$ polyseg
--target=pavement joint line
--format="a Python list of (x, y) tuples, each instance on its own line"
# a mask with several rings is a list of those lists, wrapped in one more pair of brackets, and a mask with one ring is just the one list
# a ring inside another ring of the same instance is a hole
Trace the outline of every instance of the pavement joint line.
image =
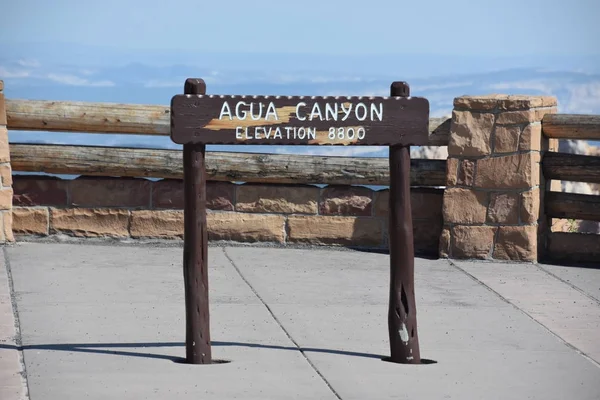
[(25, 360), (25, 356), (22, 344), (22, 339), (18, 309), (14, 287), (14, 281), (13, 281), (11, 265), (8, 252), (6, 246), (3, 246), (3, 250), (4, 262), (7, 275), (9, 290), (9, 294), (13, 314), (15, 333), (15, 338), (14, 338), (19, 354), (19, 362), (21, 370), (20, 373), (22, 381), (23, 387), (25, 391), (24, 395), (26, 399), (30, 399), (30, 395), (29, 381), (27, 377), (27, 370)]
[(534, 264), (542, 271), (556, 279), (569, 286), (582, 294), (599, 305), (600, 305), (600, 299), (597, 298), (587, 293), (581, 289), (570, 282), (567, 281), (550, 271), (546, 269), (541, 265), (537, 263)]
[(496, 295), (502, 300), (513, 307), (517, 310), (522, 313), (541, 326), (547, 331), (561, 342), (589, 361), (596, 366), (600, 368), (600, 363), (595, 360), (579, 349), (570, 343), (565, 340), (560, 336), (554, 332), (548, 327), (539, 321), (534, 317), (524, 310), (522, 309), (495, 290), (473, 275), (462, 268), (456, 264), (452, 260), (448, 260), (451, 265), (472, 279), (476, 282), (484, 287), (488, 290)]
[(308, 357), (300, 346), (283, 325), (266, 302), (255, 289), (242, 273), (241, 271), (227, 252), (225, 245), (222, 249), (225, 256), (229, 261), (233, 267), (259, 300), (290, 341), (291, 341), (311, 367), (318, 375), (336, 397), (338, 399), (342, 400), (342, 398), (312, 361)]

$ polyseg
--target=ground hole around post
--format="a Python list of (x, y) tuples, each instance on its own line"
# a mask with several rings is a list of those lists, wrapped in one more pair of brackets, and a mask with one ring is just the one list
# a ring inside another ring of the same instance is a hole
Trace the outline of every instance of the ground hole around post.
[(210, 365), (227, 364), (232, 362), (231, 360), (219, 359), (212, 359), (210, 363), (202, 364), (198, 364), (188, 363), (186, 358), (176, 358), (172, 360), (175, 363), (193, 366), (205, 366)]
[(422, 365), (437, 364), (438, 362), (434, 360), (425, 358), (421, 358), (420, 363), (404, 363), (396, 362), (391, 360), (391, 357), (387, 356), (389, 357), (384, 357), (381, 359), (382, 361), (396, 364), (405, 365)]

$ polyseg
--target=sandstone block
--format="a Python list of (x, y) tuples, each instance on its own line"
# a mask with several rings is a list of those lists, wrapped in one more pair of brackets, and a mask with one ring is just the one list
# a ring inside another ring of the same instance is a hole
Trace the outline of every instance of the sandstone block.
[(536, 188), (532, 190), (523, 192), (521, 194), (520, 218), (522, 223), (532, 224), (538, 221), (539, 217), (540, 205), (540, 190)]
[(483, 159), (477, 161), (477, 175), (475, 179), (475, 187), (482, 188), (522, 188), (524, 189), (539, 185), (539, 153), (526, 153), (513, 155), (495, 157)]
[(319, 194), (319, 188), (312, 186), (273, 185), (261, 184), (244, 184), (237, 187), (236, 200), (236, 210), (246, 212), (294, 214), (292, 213), (317, 214)]
[[(156, 209), (175, 209), (184, 210), (184, 189), (183, 180), (173, 179), (165, 179), (153, 183), (152, 198), (152, 207)], [(235, 184), (227, 182), (208, 181), (206, 184), (206, 207), (211, 210), (234, 211)]]
[(443, 214), (445, 223), (461, 223), (468, 224), (485, 222), (488, 203), (488, 193), (469, 189), (457, 188), (445, 189), (443, 201)]
[(494, 124), (494, 114), (488, 113), (474, 113), (467, 111), (458, 111), (454, 110), (452, 116), (452, 120), (448, 151), (449, 156), (478, 156), (489, 155), (491, 152), (491, 136)]
[(364, 217), (344, 217), (322, 216), (288, 216), (289, 241), (299, 243), (325, 244), (332, 245), (346, 245), (372, 247), (381, 247), (383, 243), (383, 227), (382, 220), (378, 218)]
[(0, 189), (0, 210), (9, 210), (12, 208), (13, 194), (13, 189), (11, 188), (4, 188)]
[(521, 126), (511, 126), (507, 127), (501, 126), (497, 126), (495, 130), (495, 134), (494, 153), (504, 153), (517, 152), (519, 145), (519, 140), (521, 133)]
[(490, 226), (467, 226), (459, 225), (452, 228), (453, 239), (451, 245), (451, 254), (453, 258), (465, 259), (487, 259), (490, 257), (494, 243), (494, 237), (498, 228)]
[(2, 125), (6, 126), (7, 124), (6, 106), (5, 103), (5, 97), (3, 93), (0, 93), (0, 125)]
[(446, 178), (446, 182), (447, 186), (454, 186), (457, 184), (457, 180), (458, 168), (459, 160), (455, 158), (448, 158), (447, 161)]
[(12, 226), (13, 232), (17, 234), (38, 235), (48, 235), (49, 221), (49, 212), (46, 207), (40, 208), (29, 208), (15, 207), (12, 211)]
[(442, 258), (448, 258), (450, 254), (451, 236), (451, 232), (449, 227), (444, 227), (440, 235), (439, 246), (439, 257)]
[(364, 187), (340, 186), (329, 186), (321, 190), (321, 199), (319, 205), (319, 211), (321, 215), (335, 215), (358, 216), (371, 216), (373, 197), (373, 191)]
[(0, 125), (0, 161), (1, 163), (5, 163), (10, 162), (10, 154), (9, 145), (8, 132), (6, 126), (4, 126)]
[(6, 212), (2, 212), (2, 221), (4, 241), (7, 242), (14, 242), (15, 240), (14, 238), (12, 224), (13, 226), (13, 216), (11, 211), (4, 211)]
[(70, 193), (71, 191), (70, 205), (78, 207), (131, 207), (146, 208), (150, 207), (150, 201), (152, 182), (145, 179), (129, 178), (89, 177), (81, 177), (70, 181)]
[(257, 214), (253, 214), (222, 212), (207, 213), (208, 235), (210, 240), (224, 240), (242, 242), (268, 242), (285, 243), (285, 217), (280, 215)]
[(519, 142), (519, 150), (522, 151), (541, 151), (542, 135), (542, 127), (541, 123), (533, 123), (525, 126), (521, 134)]
[(515, 224), (519, 223), (519, 195), (516, 193), (499, 193), (491, 193), (490, 204), (488, 210), (488, 222), (502, 224)]
[[(412, 215), (414, 219), (430, 219), (435, 220), (437, 219), (442, 220), (442, 213), (444, 190), (432, 188), (413, 188), (411, 191), (411, 205)], [(381, 217), (389, 217), (389, 190), (381, 190), (374, 193), (374, 200), (373, 215)]]
[(526, 124), (538, 121), (536, 118), (536, 113), (534, 109), (527, 109), (529, 110), (513, 111), (509, 111), (503, 112), (498, 115), (496, 119), (496, 124), (500, 125)]
[(504, 260), (533, 261), (537, 259), (537, 226), (532, 225), (528, 226), (503, 226), (499, 228), (498, 238), (494, 250), (494, 258)]
[(88, 209), (84, 208), (66, 209), (51, 208), (51, 228), (53, 232), (63, 233), (81, 237), (125, 237), (129, 236), (128, 226), (129, 224), (129, 211), (125, 210), (107, 209)]
[(474, 173), (475, 162), (471, 160), (463, 160), (459, 162), (457, 181), (458, 185), (467, 186), (472, 186), (474, 178), (475, 171)]
[(539, 108), (535, 110), (535, 120), (538, 121), (542, 121), (544, 115), (549, 114), (556, 114), (558, 110), (557, 109), (556, 107), (546, 107), (542, 108)]
[(183, 238), (184, 234), (184, 213), (180, 210), (140, 210), (131, 212), (131, 219), (130, 232), (132, 237), (137, 238)]
[(46, 205), (53, 206), (67, 206), (67, 192), (68, 182), (55, 177), (41, 176), (15, 175), (13, 178), (13, 203), (17, 206), (42, 206)]
[(4, 87), (4, 83), (1, 79), (0, 81), (0, 91), (3, 91)]
[(492, 94), (490, 95), (466, 96), (455, 98), (454, 103), (454, 107), (483, 111), (504, 110), (508, 111), (513, 110), (521, 110), (539, 107), (556, 106), (557, 102), (556, 97), (546, 96), (507, 95), (499, 94)]
[(0, 165), (0, 172), (1, 182), (2, 186), (6, 187), (8, 186), (12, 186), (13, 181), (12, 178), (12, 171), (11, 166), (10, 164), (6, 164), (4, 165)]

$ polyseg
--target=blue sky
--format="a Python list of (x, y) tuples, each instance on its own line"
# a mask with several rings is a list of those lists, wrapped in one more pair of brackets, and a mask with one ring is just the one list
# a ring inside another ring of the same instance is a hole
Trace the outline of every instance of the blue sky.
[(2, 0), (2, 22), (0, 32), (3, 41), (20, 42), (75, 43), (85, 45), (106, 46), (135, 50), (154, 50), (163, 49), (233, 53), (240, 52), (279, 53), (344, 54), (365, 55), (371, 53), (399, 54), (412, 53), (493, 56), (600, 54), (600, 25), (597, 21), (600, 10), (600, 2), (596, 0), (513, 0), (491, 1), (455, 0), (379, 0), (359, 1), (305, 0), (301, 1), (257, 0), (202, 1), (194, 0)]
[[(557, 96), (560, 112), (600, 114), (600, 23), (600, 0), (505, 0), (500, 2), (463, 0), (376, 0), (360, 1), (305, 0), (301, 2), (262, 0), (247, 1), (135, 0), (0, 0), (0, 79), (4, 80), (7, 98), (154, 104), (168, 105), (172, 96), (181, 92), (186, 77), (205, 78), (210, 94), (356, 95), (388, 95), (391, 81), (408, 80), (412, 95), (428, 98), (432, 116), (448, 116), (455, 96), (500, 93)], [(180, 148), (164, 137), (27, 132), (10, 132), (10, 141)], [(387, 148), (353, 147), (219, 146), (229, 151), (296, 152), (317, 154), (387, 156)]]

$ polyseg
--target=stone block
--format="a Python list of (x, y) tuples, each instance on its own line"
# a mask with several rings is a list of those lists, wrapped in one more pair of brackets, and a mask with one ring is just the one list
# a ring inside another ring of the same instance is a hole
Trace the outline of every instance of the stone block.
[(523, 192), (519, 195), (521, 196), (520, 207), (520, 218), (522, 223), (531, 224), (537, 222), (539, 218), (540, 206), (540, 190), (537, 188), (527, 191)]
[(6, 163), (10, 162), (10, 152), (9, 145), (8, 132), (6, 126), (4, 126), (0, 125), (0, 163)]
[(131, 212), (131, 216), (130, 233), (133, 238), (178, 238), (182, 239), (184, 234), (184, 214), (182, 210), (140, 210)]
[(537, 226), (532, 225), (526, 226), (505, 226), (499, 227), (498, 237), (495, 245), (493, 257), (496, 259), (504, 260), (527, 261), (533, 261), (537, 259)]
[(12, 186), (13, 181), (12, 178), (12, 169), (10, 164), (3, 164), (5, 165), (0, 165), (0, 171), (1, 185), (4, 187), (8, 187)]
[(242, 242), (266, 242), (285, 243), (285, 217), (281, 215), (255, 214), (245, 213), (221, 212), (213, 212), (207, 214), (208, 234), (209, 240), (222, 240)]
[(67, 206), (68, 193), (68, 182), (55, 177), (43, 176), (21, 175), (13, 175), (13, 204), (17, 206)]
[(457, 178), (457, 184), (464, 186), (472, 186), (474, 178), (475, 170), (475, 162), (471, 160), (466, 159), (459, 162)]
[(49, 232), (49, 213), (48, 208), (44, 207), (37, 208), (15, 207), (12, 211), (12, 229), (15, 234), (38, 235), (46, 236)]
[(494, 125), (494, 114), (490, 113), (473, 113), (469, 111), (458, 111), (454, 110), (452, 116), (452, 120), (448, 151), (449, 156), (465, 157), (474, 156), (482, 156), (491, 154), (491, 137)]
[(5, 103), (5, 97), (3, 93), (0, 93), (0, 125), (2, 125), (6, 126), (7, 124), (6, 106)]
[(341, 186), (330, 186), (321, 190), (321, 198), (319, 204), (319, 214), (324, 215), (366, 216), (370, 216), (372, 211), (373, 195), (373, 190), (363, 187)]
[(538, 121), (540, 121), (536, 119), (536, 113), (534, 109), (527, 109), (529, 110), (513, 111), (508, 111), (498, 114), (496, 121), (497, 125), (505, 125), (526, 124)]
[(546, 96), (507, 95), (503, 94), (492, 94), (488, 95), (466, 96), (458, 97), (454, 99), (454, 106), (459, 108), (483, 111), (502, 111), (521, 110), (539, 107), (556, 106), (557, 102), (556, 97)]
[(345, 217), (323, 216), (288, 216), (289, 242), (334, 245), (346, 245), (370, 247), (381, 247), (383, 244), (383, 226), (382, 219), (369, 217)]
[(2, 222), (4, 241), (7, 242), (13, 242), (15, 241), (13, 233), (12, 224), (13, 226), (13, 216), (11, 211), (6, 211), (2, 212)]
[(456, 225), (452, 229), (451, 257), (459, 259), (489, 259), (492, 252), (494, 244), (494, 237), (498, 228), (490, 226), (472, 226)]
[(318, 210), (319, 188), (314, 186), (310, 186), (298, 185), (299, 186), (287, 185), (245, 184), (237, 187), (236, 196), (236, 211), (261, 213), (273, 213), (292, 214), (296, 213), (309, 214), (317, 214)]
[(7, 188), (1, 188), (0, 191), (0, 210), (9, 210), (12, 208), (13, 200), (13, 189), (9, 187)]
[(507, 153), (516, 152), (519, 147), (519, 141), (522, 130), (520, 126), (497, 126), (495, 130), (494, 153)]
[(454, 186), (457, 184), (457, 180), (458, 168), (459, 160), (455, 158), (448, 158), (447, 160), (446, 177), (446, 185), (449, 186)]
[(116, 207), (139, 208), (149, 208), (152, 186), (152, 182), (146, 179), (128, 178), (94, 177), (80, 177), (70, 182), (70, 205), (77, 207)]
[[(185, 205), (184, 202), (184, 189), (183, 180), (177, 179), (164, 179), (153, 183), (152, 196), (152, 208), (157, 209), (170, 209), (183, 210)], [(206, 184), (206, 206), (208, 210), (234, 211), (235, 184), (227, 182), (208, 181)]]
[(539, 185), (539, 162), (540, 158), (539, 153), (526, 153), (521, 154), (493, 157), (477, 161), (477, 174), (475, 178), (475, 187), (479, 188), (500, 189), (508, 188), (519, 189), (527, 189), (531, 187)]
[(116, 209), (89, 209), (85, 208), (63, 209), (52, 208), (50, 211), (51, 215), (51, 233), (62, 233), (80, 237), (125, 237), (129, 236), (128, 225), (129, 227), (129, 211)]
[(439, 246), (439, 257), (442, 258), (448, 258), (450, 255), (451, 236), (451, 232), (449, 227), (444, 227), (440, 235)]
[(486, 222), (486, 215), (488, 203), (488, 193), (462, 188), (450, 188), (445, 190), (443, 201), (443, 215), (445, 223), (461, 223), (465, 224), (482, 223)]
[(495, 192), (490, 194), (490, 203), (488, 209), (488, 214), (487, 221), (491, 223), (504, 224), (519, 224), (519, 193), (511, 193)]
[(527, 125), (524, 127), (519, 140), (519, 146), (518, 150), (523, 151), (541, 151), (542, 135), (542, 127), (541, 123), (533, 123)]

